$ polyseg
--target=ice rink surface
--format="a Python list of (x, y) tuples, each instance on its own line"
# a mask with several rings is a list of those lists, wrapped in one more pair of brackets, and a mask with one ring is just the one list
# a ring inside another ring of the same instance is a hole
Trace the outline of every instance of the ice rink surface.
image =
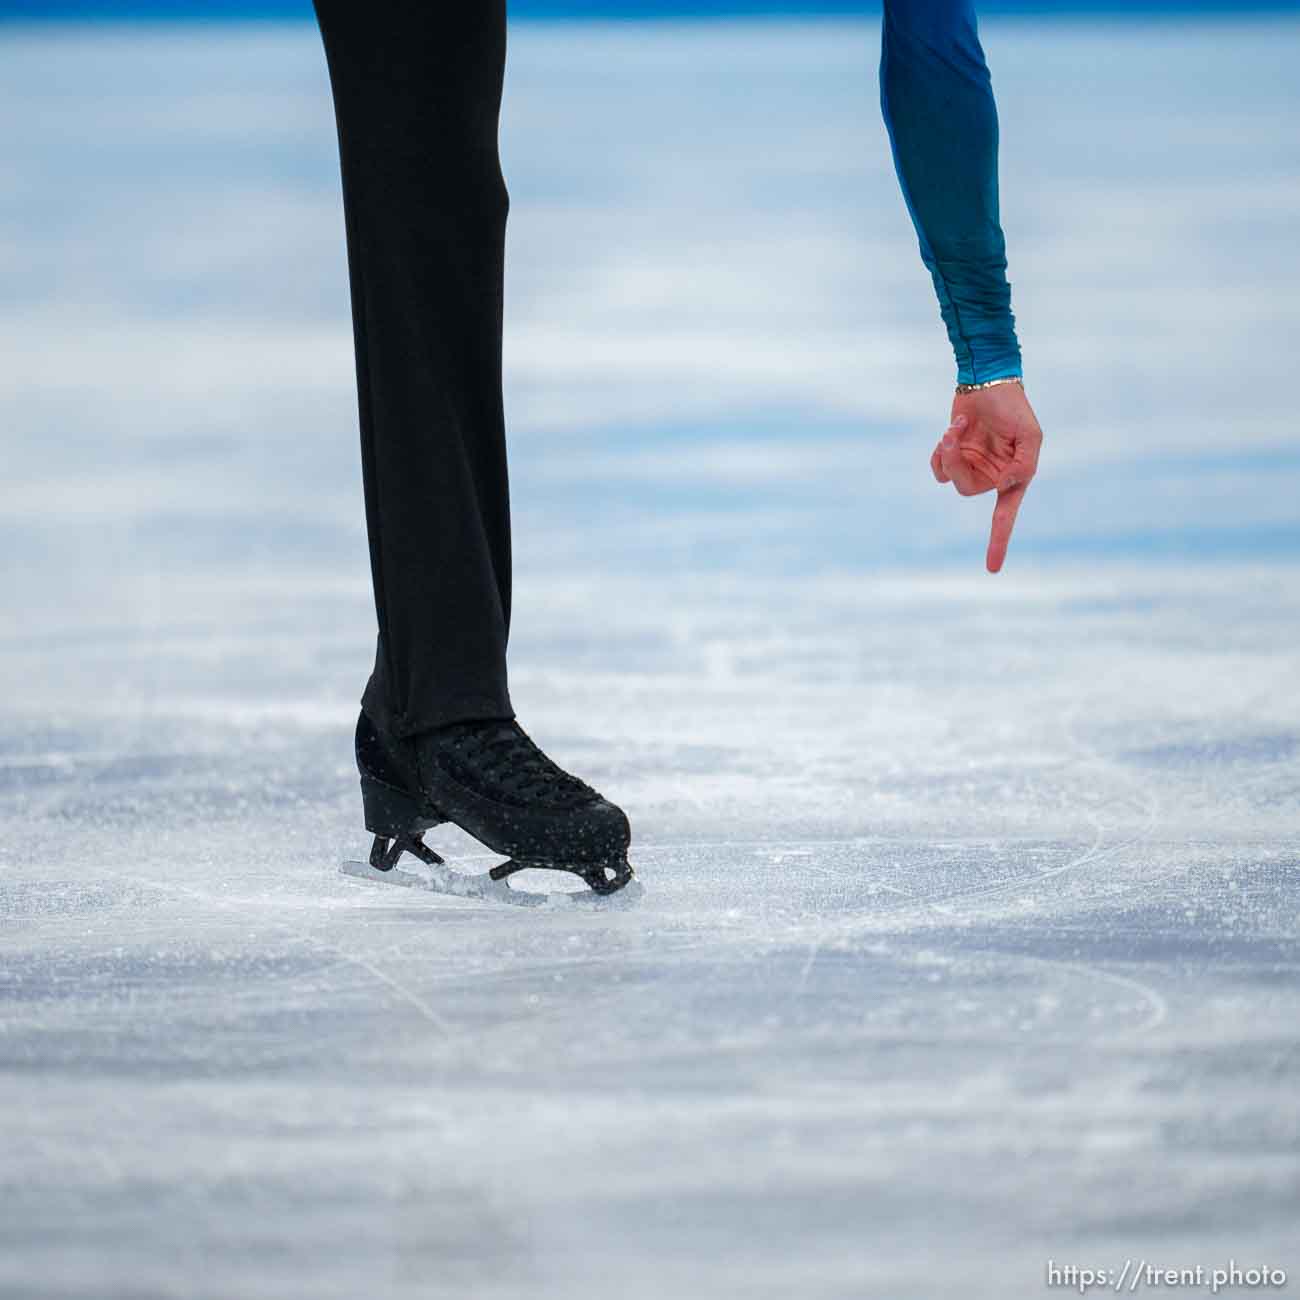
[[(513, 32), (504, 142), (513, 199), (507, 348), (518, 562), (511, 682), (521, 719), (544, 747), (628, 808), (644, 897), (632, 907), (511, 909), (366, 884), (339, 875), (340, 860), (365, 854), (349, 737), (372, 646), (333, 137), (320, 52), (311, 28), (24, 32), (0, 35), (5, 193), (0, 215), (3, 606), (0, 657), (0, 1295), (8, 1297), (416, 1297), (985, 1298), (1043, 1294), (1047, 1265), (1269, 1266), (1300, 1275), (1300, 600), (1294, 342), (1300, 335), (1295, 21), (983, 23), (1003, 120), (1003, 202), (1031, 388), (1049, 443), (1004, 575), (981, 572), (988, 501), (961, 502), (928, 479), (952, 367), (893, 179), (875, 104), (875, 25), (525, 28)], [(429, 839), (455, 862), (483, 869), (473, 842), (440, 829)]]

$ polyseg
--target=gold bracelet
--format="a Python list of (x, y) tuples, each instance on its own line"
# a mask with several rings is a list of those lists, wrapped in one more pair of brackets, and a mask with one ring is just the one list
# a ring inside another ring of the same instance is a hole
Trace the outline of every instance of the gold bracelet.
[(972, 384), (957, 384), (955, 392), (959, 395), (967, 394), (1005, 384), (1014, 383), (1023, 387), (1023, 379), (1019, 376), (1010, 376)]

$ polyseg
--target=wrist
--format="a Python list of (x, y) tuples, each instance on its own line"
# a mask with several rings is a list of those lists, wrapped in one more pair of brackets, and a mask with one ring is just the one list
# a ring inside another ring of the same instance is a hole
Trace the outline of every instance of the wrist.
[(1015, 384), (1023, 388), (1023, 377), (1019, 374), (996, 377), (976, 383), (970, 383), (958, 382), (955, 391), (957, 395), (963, 395), (1007, 384)]

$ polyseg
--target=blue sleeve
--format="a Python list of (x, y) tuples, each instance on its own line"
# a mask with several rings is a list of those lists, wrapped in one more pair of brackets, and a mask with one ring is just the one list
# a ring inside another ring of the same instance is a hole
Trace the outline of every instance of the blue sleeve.
[(1000, 224), (997, 171), (998, 125), (994, 97), (971, 0), (885, 0), (880, 75), (881, 103), (900, 186), (919, 239), (921, 257), (931, 274), (958, 367), (958, 382), (968, 383), (1021, 374), (1021, 360), (1010, 303), (1004, 239)]

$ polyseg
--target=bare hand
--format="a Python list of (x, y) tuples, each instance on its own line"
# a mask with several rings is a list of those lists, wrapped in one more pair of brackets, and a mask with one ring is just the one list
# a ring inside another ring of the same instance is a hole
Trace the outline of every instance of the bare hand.
[(987, 559), (988, 572), (997, 573), (1002, 567), (1019, 507), (1036, 471), (1043, 434), (1021, 385), (1004, 384), (954, 396), (950, 424), (931, 457), (931, 467), (938, 483), (951, 482), (963, 497), (996, 489), (998, 497), (994, 510)]

